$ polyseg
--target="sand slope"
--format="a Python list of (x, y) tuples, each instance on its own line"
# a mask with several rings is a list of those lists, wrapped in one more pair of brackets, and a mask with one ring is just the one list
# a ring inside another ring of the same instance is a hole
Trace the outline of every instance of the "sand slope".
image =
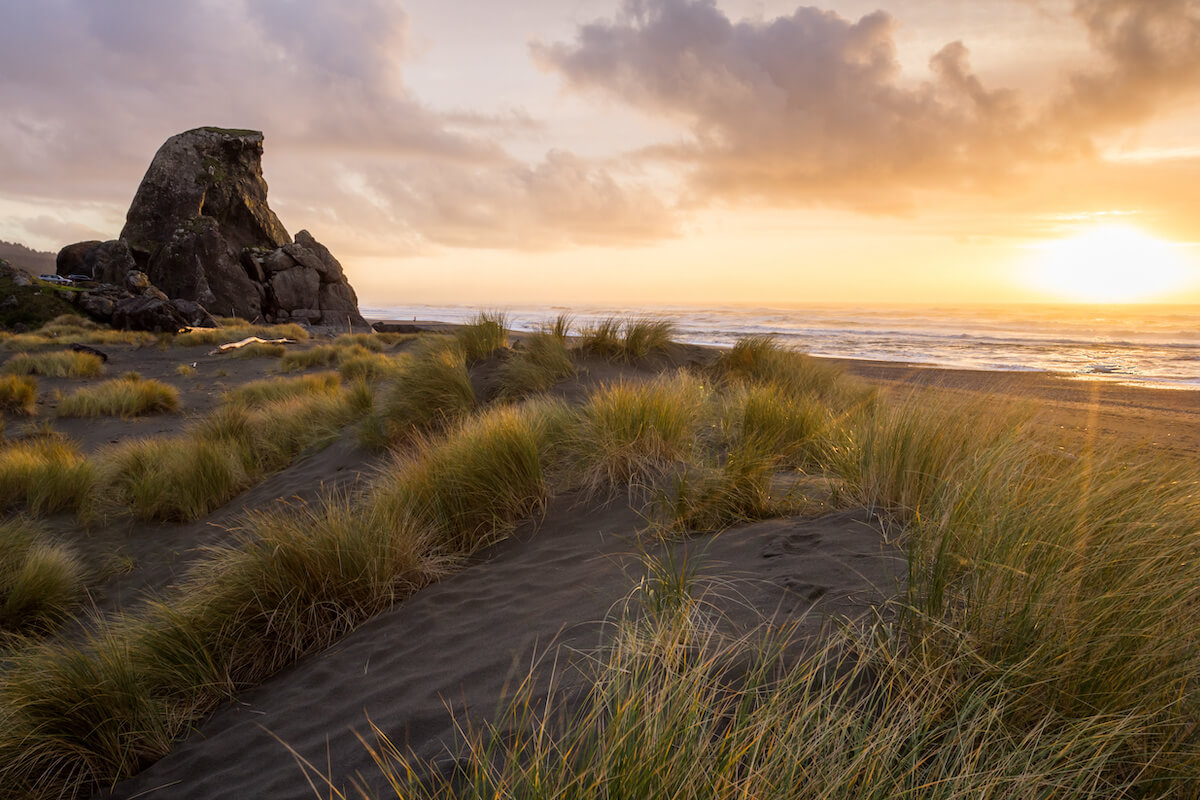
[[(626, 507), (572, 507), (571, 498), (559, 498), (540, 522), (526, 524), (514, 538), (491, 549), (473, 564), (367, 623), (333, 648), (293, 666), (215, 714), (171, 754), (101, 797), (240, 798), (305, 798), (314, 796), (303, 774), (276, 736), (346, 786), (358, 774), (370, 786), (379, 779), (354, 731), (367, 732), (366, 715), (395, 741), (430, 759), (446, 756), (455, 732), (447, 707), (490, 718), (511, 682), (524, 676), (533, 660), (544, 656), (543, 675), (558, 645), (561, 664), (597, 647), (603, 636), (603, 622), (641, 574), (636, 533), (643, 520)], [(745, 624), (752, 623), (759, 610), (795, 620), (815, 607), (822, 613), (859, 613), (897, 591), (904, 576), (904, 559), (864, 511), (849, 511), (814, 520), (791, 519), (768, 521), (675, 545), (681, 557), (700, 558), (704, 571), (720, 584), (730, 616)], [(821, 613), (806, 618), (805, 629), (817, 632)]]

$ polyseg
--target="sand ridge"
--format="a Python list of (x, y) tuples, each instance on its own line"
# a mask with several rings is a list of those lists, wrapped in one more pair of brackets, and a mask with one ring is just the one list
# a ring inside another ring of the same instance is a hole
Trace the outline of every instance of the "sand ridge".
[[(573, 496), (554, 500), (543, 520), (526, 523), (513, 538), (488, 550), (464, 570), (418, 592), (402, 604), (366, 623), (331, 649), (292, 666), (212, 716), (170, 754), (102, 797), (304, 798), (313, 796), (305, 777), (281, 741), (344, 785), (357, 776), (371, 789), (382, 789), (370, 758), (356, 734), (368, 735), (367, 719), (423, 759), (452, 758), (455, 727), (449, 708), (484, 720), (494, 713), (506, 690), (522, 678), (533, 661), (542, 658), (539, 674), (544, 681), (558, 652), (566, 662), (595, 650), (603, 641), (604, 621), (632, 588), (640, 572), (638, 530), (645, 522), (626, 505), (578, 506)], [(902, 590), (904, 554), (884, 538), (876, 521), (860, 509), (816, 519), (771, 520), (668, 546), (699, 561), (720, 585), (714, 591), (731, 620), (749, 627), (765, 612), (778, 622), (802, 620), (803, 631), (816, 636), (826, 614), (859, 615)]]

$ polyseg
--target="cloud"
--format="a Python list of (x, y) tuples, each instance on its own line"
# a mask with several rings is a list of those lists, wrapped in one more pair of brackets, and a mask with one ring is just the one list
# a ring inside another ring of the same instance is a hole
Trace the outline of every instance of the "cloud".
[(306, 173), (314, 185), (301, 192), (288, 191), (287, 196), (322, 197), (321, 205), (301, 210), (282, 203), (280, 213), (291, 211), (324, 218), (332, 228), (349, 218), (356, 220), (361, 229), (372, 231), (370, 242), (358, 242), (359, 247), (373, 255), (405, 255), (425, 252), (436, 246), (544, 251), (575, 244), (624, 245), (649, 242), (678, 234), (676, 216), (651, 188), (630, 177), (618, 180), (611, 170), (564, 151), (551, 150), (539, 163), (527, 164), (514, 160), (502, 167), (454, 166), (404, 159), (382, 162), (376, 158), (340, 161), (328, 171)]
[[(358, 0), (352, 3), (306, 3), (295, 0), (198, 0), (186, 3), (149, 3), (138, 0), (41, 0), (8, 9), (0, 34), (0, 195), (35, 203), (56, 199), (127, 206), (155, 150), (170, 135), (202, 124), (262, 129), (266, 136), (265, 170), (273, 201), (299, 214), (282, 220), (294, 230), (315, 219), (336, 220), (340, 231), (326, 236), (364, 244), (377, 235), (404, 252), (457, 236), (466, 214), (480, 225), (470, 237), (481, 245), (522, 246), (528, 242), (600, 241), (647, 234), (649, 227), (622, 217), (622, 204), (645, 211), (647, 203), (610, 168), (576, 162), (575, 185), (582, 203), (599, 216), (564, 212), (566, 201), (547, 209), (538, 177), (548, 170), (562, 177), (561, 154), (550, 154), (542, 164), (525, 164), (504, 150), (497, 137), (535, 129), (538, 123), (520, 109), (440, 111), (415, 97), (403, 79), (410, 20), (394, 0)], [(346, 175), (370, 174), (370, 200)], [(480, 196), (446, 197), (448, 185), (479, 192)]]
[(751, 196), (784, 203), (823, 203), (873, 211), (902, 211), (922, 188), (992, 190), (1004, 182), (1020, 179), (1023, 168), (1093, 153), (1093, 137), (1118, 126), (1137, 124), (1196, 85), (1200, 50), (1200, 14), (1196, 0), (1078, 0), (1075, 9), (1106, 68), (1073, 75), (1048, 108), (1035, 109), (1017, 91), (991, 88), (971, 69), (968, 47), (953, 41), (931, 56), (929, 79), (914, 85), (902, 78), (896, 55), (896, 20), (881, 10), (853, 22), (829, 11), (804, 6), (776, 19), (733, 21), (710, 0), (626, 0), (616, 18), (581, 25), (573, 42), (531, 45), (534, 61), (564, 77), (570, 89), (600, 93), (685, 126), (687, 139), (647, 149), (643, 155), (686, 164), (696, 201)]

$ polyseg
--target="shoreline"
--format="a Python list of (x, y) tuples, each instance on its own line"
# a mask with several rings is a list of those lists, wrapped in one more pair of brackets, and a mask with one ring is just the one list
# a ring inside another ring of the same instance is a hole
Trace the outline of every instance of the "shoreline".
[[(1200, 456), (1200, 386), (1195, 389), (1133, 384), (1104, 377), (1091, 378), (1055, 372), (1027, 370), (983, 370), (918, 363), (823, 356), (809, 357), (841, 366), (846, 373), (892, 393), (930, 390), (964, 396), (995, 395), (1014, 402), (1034, 402), (1033, 419), (1040, 427), (1059, 431), (1075, 441), (1093, 442), (1114, 439), (1130, 445), (1166, 449), (1183, 457)], [(431, 320), (367, 320), (394, 326), (395, 332), (449, 333), (462, 325), (458, 323)], [(715, 352), (724, 349), (715, 345), (686, 343), (687, 346)]]

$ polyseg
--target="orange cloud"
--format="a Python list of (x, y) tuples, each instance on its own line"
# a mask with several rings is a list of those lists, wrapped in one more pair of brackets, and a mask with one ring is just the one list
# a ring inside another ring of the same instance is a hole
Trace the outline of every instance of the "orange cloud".
[(1095, 136), (1142, 121), (1196, 87), (1200, 61), (1200, 4), (1193, 0), (1078, 0), (1074, 11), (1089, 31), (1099, 64), (1095, 71), (1073, 75), (1048, 107), (1035, 110), (1016, 90), (990, 89), (971, 69), (967, 46), (952, 41), (930, 58), (931, 79), (914, 86), (903, 81), (896, 56), (895, 21), (882, 11), (851, 21), (829, 11), (803, 7), (769, 21), (731, 20), (713, 3), (700, 0), (627, 0), (617, 18), (580, 26), (575, 42), (532, 45), (536, 62), (562, 75), (571, 88), (600, 92), (655, 115), (678, 120), (690, 133), (688, 140), (647, 149), (642, 155), (686, 164), (696, 198), (754, 196), (773, 202), (829, 204), (869, 211), (902, 211), (921, 189), (995, 190), (1000, 182), (1018, 179), (1024, 168), (1091, 155)]

